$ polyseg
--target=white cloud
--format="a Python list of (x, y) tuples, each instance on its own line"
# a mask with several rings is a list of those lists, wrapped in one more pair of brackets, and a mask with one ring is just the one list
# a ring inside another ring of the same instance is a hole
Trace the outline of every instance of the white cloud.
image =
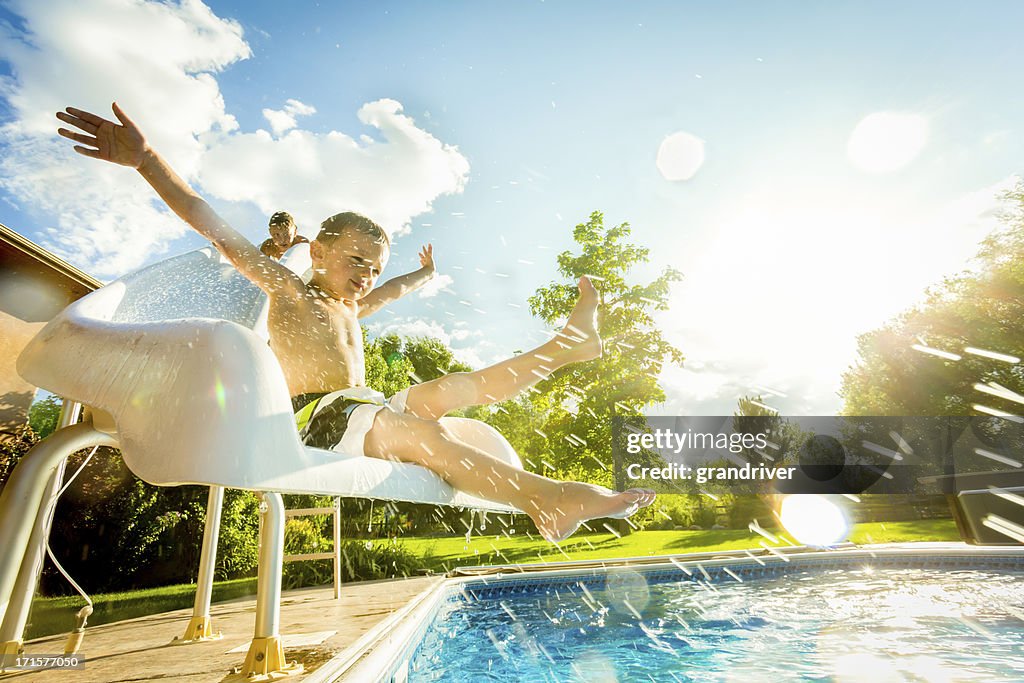
[(106, 1), (56, 0), (45, 3), (19, 0), (10, 8), (24, 19), (25, 33), (0, 40), (0, 58), (8, 62), (14, 75), (3, 83), (3, 94), (14, 116), (0, 131), (4, 153), (0, 165), (0, 184), (26, 207), (56, 222), (41, 240), (46, 247), (100, 275), (115, 275), (137, 266), (186, 230), (179, 220), (154, 201), (154, 193), (125, 168), (109, 166), (75, 154), (67, 142), (56, 137), (54, 112), (71, 105), (110, 117), (110, 103), (116, 98), (183, 177), (194, 174), (204, 149), (194, 135), (234, 129), (236, 121), (227, 114), (213, 73), (250, 54), (238, 23), (218, 18), (203, 3), (187, 0), (178, 5), (111, 0)]
[(450, 346), (452, 338), (449, 332), (439, 322), (418, 319), (398, 319), (381, 325), (376, 336), (384, 336), (394, 334), (403, 337), (429, 337), (437, 339), (446, 346)]
[[(474, 370), (478, 370), (490, 365), (499, 359), (486, 360), (483, 354), (483, 347), (490, 347), (489, 343), (482, 343), (477, 347), (471, 347), (453, 348), (452, 352), (455, 359), (467, 365)], [(494, 356), (491, 352), (487, 357)]]
[(301, 225), (318, 225), (324, 218), (342, 211), (357, 211), (375, 220), (394, 235), (407, 232), (410, 219), (431, 209), (431, 202), (440, 195), (461, 192), (469, 173), (469, 163), (455, 147), (443, 144), (402, 113), (402, 105), (395, 100), (383, 99), (363, 105), (358, 113), (360, 121), (379, 130), (385, 143), (356, 139), (335, 130), (323, 135), (295, 128), (276, 140), (266, 131), (226, 136), (213, 143), (203, 162), (200, 179), (205, 189), (226, 200), (254, 202), (265, 214), (286, 206)]
[(115, 276), (142, 265), (189, 229), (165, 208), (149, 187), (131, 171), (76, 155), (67, 141), (56, 137), (53, 113), (70, 104), (111, 118), (110, 103), (116, 98), (178, 174), (209, 195), (229, 201), (252, 202), (265, 213), (287, 208), (305, 227), (339, 211), (360, 211), (395, 233), (405, 231), (411, 218), (428, 210), (437, 196), (461, 191), (468, 177), (469, 162), (455, 149), (417, 127), (394, 99), (366, 103), (358, 112), (361, 122), (378, 130), (384, 140), (356, 140), (338, 131), (316, 134), (297, 128), (297, 118), (314, 113), (312, 106), (290, 98), (281, 110), (264, 110), (277, 139), (265, 130), (242, 134), (234, 117), (228, 113), (215, 75), (251, 53), (238, 23), (217, 16), (199, 0), (161, 3), (138, 0), (15, 0), (9, 8), (23, 19), (24, 30), (0, 39), (0, 57), (10, 65), (12, 76), (0, 82), (0, 91), (13, 114), (0, 131), (0, 185), (25, 209), (49, 224), (37, 240), (69, 261), (101, 277)]
[[(648, 410), (649, 414), (672, 415), (731, 415), (737, 407), (737, 399), (741, 396), (764, 395), (766, 403), (780, 409), (784, 408), (776, 400), (754, 389), (755, 382), (742, 380), (742, 372), (758, 373), (767, 369), (752, 362), (740, 368), (734, 365), (726, 366), (716, 363), (706, 365), (688, 358), (684, 367), (666, 365), (658, 379), (666, 394), (665, 402)], [(783, 410), (789, 414), (796, 414), (791, 411)], [(752, 357), (750, 361), (757, 361), (756, 357)]]
[(431, 298), (437, 296), (440, 292), (445, 291), (451, 292), (450, 286), (455, 282), (452, 277), (446, 274), (442, 274), (433, 278), (420, 288), (417, 293), (420, 298)]
[(465, 329), (460, 327), (451, 331), (451, 338), (456, 341), (463, 341), (472, 337), (483, 337), (483, 331), (476, 329)]
[(289, 130), (297, 126), (297, 118), (300, 116), (308, 116), (316, 113), (316, 109), (297, 100), (293, 99), (289, 99), (282, 110), (263, 109), (262, 114), (270, 124), (273, 132), (278, 137)]

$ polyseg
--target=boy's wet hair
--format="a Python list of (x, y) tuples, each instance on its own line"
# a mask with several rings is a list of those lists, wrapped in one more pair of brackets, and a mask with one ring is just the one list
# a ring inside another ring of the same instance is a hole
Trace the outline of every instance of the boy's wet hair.
[(272, 215), (269, 221), (269, 225), (288, 225), (295, 226), (295, 221), (291, 214), (285, 211), (278, 211)]
[(316, 239), (320, 244), (328, 245), (332, 243), (347, 230), (353, 230), (371, 237), (376, 243), (386, 245), (390, 250), (390, 240), (383, 228), (373, 221), (363, 215), (353, 212), (343, 212), (330, 217), (323, 222)]

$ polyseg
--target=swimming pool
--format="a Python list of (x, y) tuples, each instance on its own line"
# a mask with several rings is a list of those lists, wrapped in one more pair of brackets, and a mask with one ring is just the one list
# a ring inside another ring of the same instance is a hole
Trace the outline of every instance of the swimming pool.
[(638, 566), (574, 569), (524, 575), (454, 579), (441, 586), (405, 624), (406, 635), (377, 654), (385, 662), (377, 681), (606, 681), (907, 680), (1024, 680), (1024, 549), (971, 547), (949, 544), (942, 547), (849, 549), (829, 552), (796, 551), (752, 557), (736, 553), (720, 558), (678, 556), (674, 561)]

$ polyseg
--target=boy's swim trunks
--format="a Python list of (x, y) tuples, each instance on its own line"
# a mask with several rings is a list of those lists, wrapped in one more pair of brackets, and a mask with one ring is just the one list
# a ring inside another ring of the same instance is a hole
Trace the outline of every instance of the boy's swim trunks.
[(365, 387), (355, 387), (329, 393), (308, 393), (292, 397), (292, 404), (300, 437), (305, 445), (351, 455), (365, 455), (364, 444), (365, 436), (372, 427), (375, 415), (378, 411), (386, 408), (400, 414), (404, 412), (407, 393), (407, 389), (387, 399), (380, 393)]

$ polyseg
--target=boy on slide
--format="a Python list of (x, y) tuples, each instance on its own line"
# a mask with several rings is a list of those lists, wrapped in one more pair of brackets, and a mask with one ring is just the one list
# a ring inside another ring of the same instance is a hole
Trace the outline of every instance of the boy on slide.
[(434, 276), (435, 268), (430, 244), (420, 252), (420, 269), (375, 285), (390, 255), (389, 237), (376, 223), (356, 213), (340, 213), (325, 220), (310, 247), (314, 275), (307, 285), (286, 267), (267, 256), (219, 217), (148, 145), (142, 133), (115, 102), (112, 109), (119, 123), (70, 107), (56, 118), (82, 132), (59, 128), (59, 135), (79, 143), (73, 148), (82, 155), (135, 168), (179, 217), (212, 243), (244, 275), (268, 295), (270, 345), (279, 360), (291, 394), (304, 442), (311, 446), (379, 458), (392, 458), (428, 467), (460, 491), (517, 507), (530, 516), (544, 537), (553, 543), (569, 537), (584, 520), (601, 517), (626, 517), (655, 500), (653, 492), (634, 488), (621, 493), (586, 483), (557, 481), (519, 469), (453, 436), (437, 419), (454, 409), (506, 400), (567, 363), (597, 358), (603, 351), (596, 327), (597, 293), (587, 277), (579, 280), (580, 297), (564, 329), (554, 339), (529, 352), (476, 372), (456, 373), (408, 388), (387, 400), (366, 386), (361, 332), (358, 321), (417, 288)]
[(277, 211), (270, 217), (268, 224), (268, 229), (271, 236), (260, 245), (260, 250), (264, 255), (278, 260), (293, 246), (309, 242), (306, 238), (297, 234), (297, 227), (293, 218), (287, 211)]

